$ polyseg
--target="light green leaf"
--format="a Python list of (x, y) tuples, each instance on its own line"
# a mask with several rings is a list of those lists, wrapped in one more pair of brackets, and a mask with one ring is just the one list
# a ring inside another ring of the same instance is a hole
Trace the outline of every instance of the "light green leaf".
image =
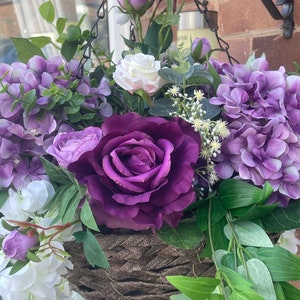
[(187, 296), (183, 294), (177, 294), (175, 295), (171, 295), (170, 298), (172, 300), (190, 300), (192, 299)]
[(189, 297), (193, 300), (205, 299), (210, 296), (213, 291), (214, 291), (216, 287), (220, 282), (220, 280), (214, 278), (198, 277), (194, 278), (192, 277), (184, 276), (178, 275), (180, 276), (167, 276), (166, 279), (174, 286), (180, 291), (184, 294)]
[(26, 255), (26, 258), (31, 261), (36, 262), (40, 262), (41, 260), (37, 255), (29, 251), (28, 251)]
[(220, 265), (222, 266), (218, 266), (218, 269), (222, 278), (224, 279), (231, 289), (235, 289), (241, 291), (245, 290), (245, 288), (249, 288), (253, 286), (253, 284), (252, 283), (237, 272), (227, 267)]
[[(266, 300), (277, 300), (277, 299), (271, 275), (266, 265), (260, 260), (256, 258), (252, 258), (254, 259), (251, 259), (246, 262), (247, 268), (247, 273), (252, 283), (254, 284), (253, 289)], [(243, 266), (239, 266), (239, 272), (245, 276), (246, 276), (246, 272)]]
[(64, 31), (67, 20), (68, 19), (64, 18), (61, 17), (57, 19), (56, 24), (56, 29), (58, 33), (59, 34), (60, 34)]
[(49, 23), (52, 23), (54, 21), (55, 17), (55, 10), (54, 6), (51, 1), (48, 1), (40, 5), (39, 10), (40, 13), (44, 20), (45, 20)]
[(237, 221), (231, 224), (231, 228), (229, 224), (227, 224), (224, 228), (224, 232), (227, 238), (230, 240), (233, 234), (232, 232), (232, 228), (233, 228), (234, 231), (240, 244), (248, 246), (261, 247), (273, 247), (273, 244), (269, 237), (263, 229), (258, 225), (250, 221)]
[(180, 222), (177, 228), (174, 228), (167, 225), (164, 225), (161, 229), (156, 231), (159, 237), (165, 242), (169, 244), (180, 248), (187, 249), (193, 249), (199, 245), (204, 235), (194, 221), (188, 220)]
[(264, 300), (264, 298), (257, 294), (254, 290), (250, 289), (249, 289), (242, 291), (243, 292), (237, 290), (233, 290), (232, 294), (230, 295), (229, 300)]
[(29, 59), (36, 55), (40, 56), (45, 57), (43, 53), (39, 47), (35, 45), (27, 39), (25, 38), (17, 38), (13, 37), (12, 39), (11, 37), (12, 43), (13, 42), (17, 52), (19, 60), (24, 63), (27, 63)]
[(96, 231), (100, 231), (99, 230), (94, 217), (90, 206), (88, 202), (88, 201), (85, 200), (83, 205), (80, 211), (80, 218), (83, 224), (85, 225), (89, 228)]
[(46, 36), (39, 36), (37, 37), (31, 37), (29, 38), (32, 43), (38, 47), (41, 48), (45, 47), (47, 44), (51, 43), (51, 38)]
[(22, 99), (22, 105), (24, 109), (26, 114), (29, 114), (34, 107), (36, 102), (37, 97), (36, 96), (36, 91), (37, 90), (33, 89), (24, 94), (24, 95)]
[(87, 260), (92, 267), (96, 267), (95, 266), (103, 268), (109, 268), (110, 266), (106, 257), (106, 256), (99, 243), (95, 236), (89, 231), (80, 231), (82, 232), (78, 232), (74, 233), (74, 234), (76, 241), (81, 242), (83, 243), (84, 251)]

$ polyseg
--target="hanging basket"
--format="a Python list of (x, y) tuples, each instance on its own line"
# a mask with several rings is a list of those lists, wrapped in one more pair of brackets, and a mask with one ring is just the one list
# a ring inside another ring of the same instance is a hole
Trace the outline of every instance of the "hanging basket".
[(145, 299), (149, 300), (170, 299), (171, 295), (179, 293), (166, 279), (166, 276), (173, 275), (204, 276), (214, 276), (215, 271), (211, 261), (199, 259), (198, 254), (201, 250), (203, 246), (195, 250), (187, 250), (174, 247), (164, 243), (156, 236), (151, 234), (137, 234), (129, 234), (119, 235), (113, 234), (96, 236), (109, 261), (110, 265), (110, 269), (92, 268), (87, 262), (83, 254), (82, 245), (72, 242), (67, 245), (67, 251), (72, 255), (71, 259), (74, 265), (74, 269), (69, 273), (68, 277), (74, 290), (81, 294), (87, 300), (99, 300), (103, 299), (107, 300), (126, 299)]

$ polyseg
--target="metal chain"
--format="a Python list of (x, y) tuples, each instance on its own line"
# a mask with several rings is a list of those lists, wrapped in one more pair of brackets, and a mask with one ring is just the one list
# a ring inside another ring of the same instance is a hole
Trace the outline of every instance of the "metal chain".
[(102, 0), (96, 14), (97, 18), (90, 31), (90, 34), (85, 45), (83, 49), (83, 55), (78, 66), (77, 73), (78, 78), (83, 78), (84, 74), (84, 66), (87, 61), (91, 59), (92, 53), (92, 44), (94, 40), (98, 38), (99, 34), (98, 25), (99, 21), (105, 18), (107, 13), (107, 0)]
[(227, 56), (228, 60), (231, 65), (233, 65), (234, 61), (235, 63), (239, 63), (235, 58), (230, 55), (229, 50), (229, 44), (223, 39), (219, 36), (218, 31), (219, 28), (217, 24), (213, 22), (213, 21), (210, 17), (209, 19), (208, 11), (207, 7), (208, 1), (204, 0), (205, 1), (194, 0), (195, 3), (199, 12), (203, 15), (211, 31), (214, 32), (215, 36), (221, 51), (225, 52)]

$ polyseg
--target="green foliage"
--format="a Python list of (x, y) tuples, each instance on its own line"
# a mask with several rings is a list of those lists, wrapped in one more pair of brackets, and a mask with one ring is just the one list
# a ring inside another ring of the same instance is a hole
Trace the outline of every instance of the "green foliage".
[(82, 231), (74, 234), (75, 237), (77, 242), (82, 242), (83, 244), (85, 256), (87, 260), (92, 267), (98, 267), (105, 268), (105, 269), (110, 267), (104, 252), (99, 244), (99, 243), (94, 234), (89, 231)]

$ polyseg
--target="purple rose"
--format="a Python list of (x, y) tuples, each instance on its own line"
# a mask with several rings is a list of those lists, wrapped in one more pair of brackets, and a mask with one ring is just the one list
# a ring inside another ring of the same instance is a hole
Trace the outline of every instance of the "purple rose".
[(48, 153), (55, 157), (58, 162), (61, 166), (66, 168), (71, 163), (78, 160), (81, 155), (86, 152), (94, 149), (98, 144), (102, 136), (102, 130), (97, 127), (88, 127), (81, 131), (72, 131), (64, 132), (59, 134), (55, 137), (52, 145), (47, 149), (47, 153)]
[(211, 46), (208, 39), (206, 38), (195, 38), (192, 44), (192, 57), (197, 61), (202, 59), (205, 58), (206, 54), (211, 50)]
[(34, 247), (38, 240), (36, 235), (34, 233), (33, 235), (28, 233), (26, 234), (21, 233), (17, 230), (14, 230), (8, 234), (4, 239), (2, 243), (2, 249), (5, 255), (10, 258), (18, 260), (25, 261), (28, 250), (29, 250)]
[(102, 126), (103, 136), (98, 145), (91, 151), (84, 153), (78, 160), (69, 165), (69, 170), (75, 173), (79, 181), (86, 184), (91, 198), (90, 203), (97, 222), (112, 228), (127, 228), (137, 230), (160, 228), (164, 221), (172, 226), (176, 226), (182, 216), (182, 211), (195, 200), (195, 193), (192, 186), (194, 175), (193, 165), (198, 161), (200, 146), (200, 136), (192, 128), (190, 124), (178, 118), (169, 121), (159, 117), (142, 117), (135, 113), (128, 113), (124, 115), (114, 115), (106, 119)]

